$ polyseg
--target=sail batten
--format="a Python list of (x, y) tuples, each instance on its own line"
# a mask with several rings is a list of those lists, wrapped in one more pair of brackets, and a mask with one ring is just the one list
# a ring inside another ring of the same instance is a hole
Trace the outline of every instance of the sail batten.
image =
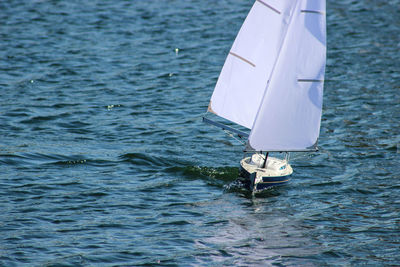
[(324, 82), (324, 80), (314, 79), (299, 79), (296, 81), (301, 82)]
[(323, 15), (326, 14), (324, 12), (315, 10), (301, 10), (301, 12), (306, 13), (311, 13)]
[(246, 59), (241, 56), (238, 55), (238, 54), (231, 52), (229, 52), (229, 54), (238, 58), (254, 67), (256, 67), (256, 65), (250, 61)]
[(257, 0), (258, 2), (269, 8), (278, 14), (281, 14), (281, 12), (270, 5), (261, 0)]

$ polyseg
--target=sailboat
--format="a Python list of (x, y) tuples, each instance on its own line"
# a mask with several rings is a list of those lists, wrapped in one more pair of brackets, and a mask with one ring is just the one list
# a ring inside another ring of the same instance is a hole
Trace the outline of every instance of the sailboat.
[[(245, 20), (228, 54), (211, 97), (207, 114), (212, 113), (229, 122), (227, 123), (203, 117), (203, 121), (223, 129), (245, 140), (245, 153), (252, 154), (240, 160), (240, 176), (248, 181), (252, 191), (258, 191), (274, 186), (286, 184), (294, 171), (289, 163), (289, 152), (309, 152), (318, 150), (317, 146), (319, 135), (322, 110), (323, 91), (326, 59), (326, 7), (325, 0), (256, 0)], [(274, 157), (268, 154), (273, 153), (284, 154), (284, 158)], [(249, 133), (232, 125), (232, 123), (249, 129)]]

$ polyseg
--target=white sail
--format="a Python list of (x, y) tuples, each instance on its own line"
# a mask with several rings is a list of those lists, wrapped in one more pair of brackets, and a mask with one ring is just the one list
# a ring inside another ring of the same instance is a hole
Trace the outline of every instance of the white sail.
[(273, 151), (292, 151), (312, 149), (316, 144), (319, 135), (322, 106), (322, 100), (326, 55), (326, 35), (325, 0), (288, 0), (296, 3), (294, 11), (288, 19), (289, 23), (287, 32), (271, 76), (270, 81), (257, 114), (249, 139), (250, 146), (256, 150)]
[(241, 29), (233, 45), (224, 65), (214, 91), (210, 102), (209, 111), (250, 129), (249, 144), (252, 148), (258, 151), (301, 151), (315, 148), (319, 134), (322, 106), (322, 98), (326, 56), (326, 37), (325, 0), (256, 0)]
[(252, 127), (258, 111), (272, 71), (276, 61), (288, 28), (288, 20), (294, 9), (298, 1), (294, 0), (256, 0), (240, 30), (227, 58), (220, 75), (211, 99), (209, 110), (210, 111), (226, 119), (248, 128)]

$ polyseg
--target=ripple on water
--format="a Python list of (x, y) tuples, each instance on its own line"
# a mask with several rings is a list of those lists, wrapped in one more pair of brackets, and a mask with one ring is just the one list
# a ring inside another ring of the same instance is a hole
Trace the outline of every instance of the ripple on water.
[(324, 96), (324, 107), (318, 153), (292, 155), (293, 176), (289, 185), (253, 195), (237, 179), (239, 160), (242, 156), (242, 147), (216, 129), (203, 125), (201, 121), (220, 70), (234, 38), (252, 3), (248, 1), (58, 1), (1, 1), (0, 6), (0, 100), (0, 186), (2, 250), (0, 264), (6, 266), (86, 266), (90, 265), (179, 266), (241, 265), (246, 266), (282, 265), (304, 266), (337, 265), (397, 265), (400, 261), (398, 254), (398, 212), (400, 208), (398, 172), (400, 134), (399, 55), (399, 1), (339, 1), (327, 3), (328, 55)]

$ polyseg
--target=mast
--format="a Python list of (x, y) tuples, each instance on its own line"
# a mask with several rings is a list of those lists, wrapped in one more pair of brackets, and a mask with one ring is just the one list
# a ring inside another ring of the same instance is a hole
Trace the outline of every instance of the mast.
[(265, 168), (266, 166), (267, 161), (269, 153), (270, 152), (266, 152), (265, 159), (263, 163), (262, 168)]

